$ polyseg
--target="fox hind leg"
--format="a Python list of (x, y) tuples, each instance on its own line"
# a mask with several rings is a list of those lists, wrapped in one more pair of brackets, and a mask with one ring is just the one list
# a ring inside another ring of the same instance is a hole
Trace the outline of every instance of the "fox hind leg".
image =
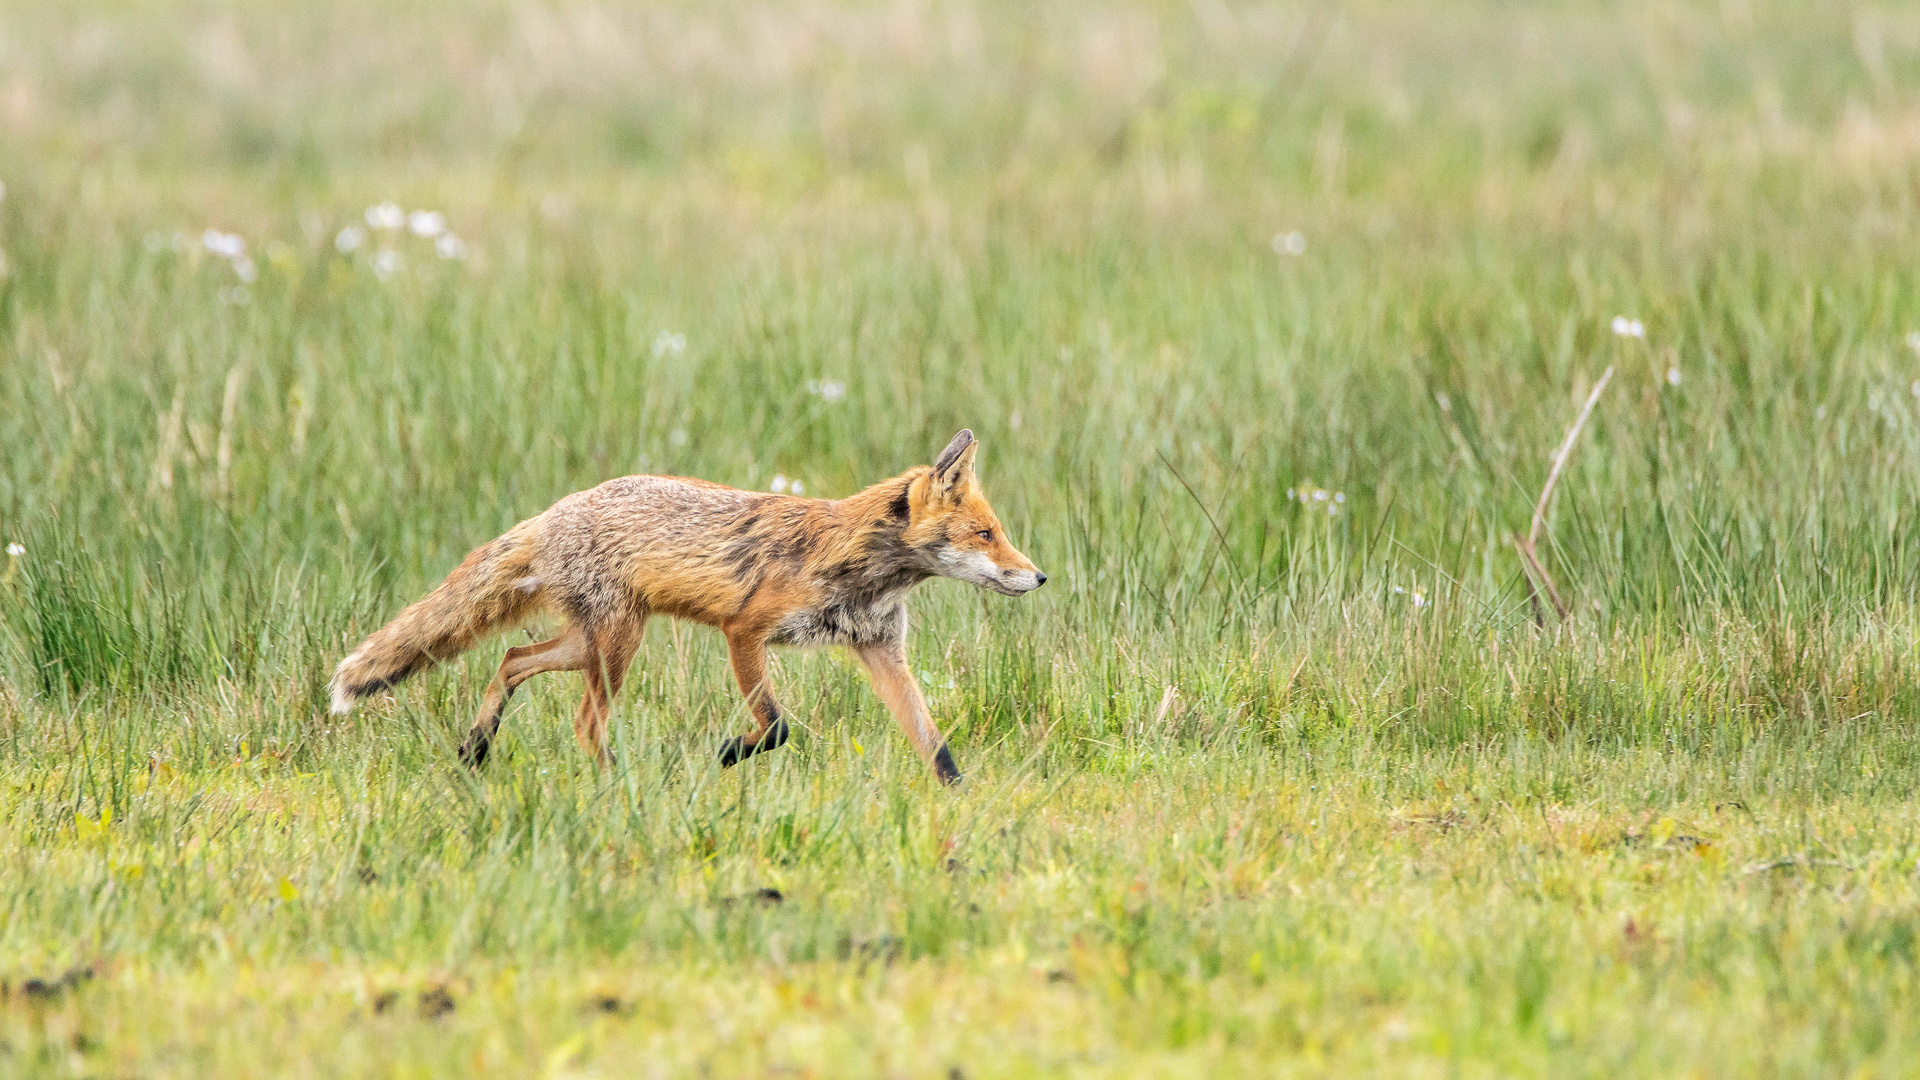
[(575, 627), (550, 640), (530, 645), (510, 648), (489, 686), (477, 718), (459, 752), (461, 760), (470, 767), (477, 769), (484, 763), (508, 702), (515, 689), (528, 678), (541, 673), (583, 669), (589, 658), (586, 635), (579, 627)]
[(765, 642), (763, 636), (747, 633), (727, 635), (730, 659), (737, 681), (758, 724), (754, 731), (728, 740), (723, 746), (719, 758), (722, 767), (729, 767), (757, 753), (782, 747), (789, 737), (789, 725), (773, 695), (767, 675)]
[(631, 663), (638, 649), (645, 621), (643, 617), (602, 630), (592, 636), (588, 659), (582, 668), (586, 686), (575, 720), (575, 731), (578, 742), (603, 766), (611, 763), (611, 756), (606, 747), (606, 731), (612, 703), (619, 693)]

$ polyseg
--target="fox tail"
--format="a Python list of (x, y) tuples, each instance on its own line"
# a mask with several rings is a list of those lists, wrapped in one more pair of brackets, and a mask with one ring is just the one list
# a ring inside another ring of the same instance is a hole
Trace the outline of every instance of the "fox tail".
[(537, 595), (541, 582), (531, 574), (531, 562), (539, 537), (541, 520), (535, 517), (472, 552), (443, 582), (361, 643), (337, 667), (330, 683), (333, 714), (348, 713), (356, 700), (396, 684), (421, 671), (468, 650), (486, 636), (518, 624), (542, 607)]

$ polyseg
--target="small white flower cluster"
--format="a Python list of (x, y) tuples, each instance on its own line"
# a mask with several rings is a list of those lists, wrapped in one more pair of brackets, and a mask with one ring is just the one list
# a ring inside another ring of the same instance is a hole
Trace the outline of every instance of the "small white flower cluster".
[(1297, 257), (1304, 255), (1307, 245), (1306, 239), (1300, 231), (1289, 231), (1282, 233), (1275, 234), (1271, 242), (1272, 248), (1276, 254)]
[(1311, 486), (1297, 489), (1290, 486), (1285, 493), (1290, 501), (1297, 501), (1307, 508), (1317, 511), (1323, 511), (1332, 517), (1339, 513), (1346, 500), (1344, 492), (1330, 492), (1321, 488)]
[(1916, 353), (1920, 353), (1920, 330), (1906, 334), (1905, 343), (1908, 348)]
[[(335, 249), (343, 254), (351, 254), (368, 242), (370, 229), (377, 233), (398, 233), (403, 229), (420, 238), (433, 240), (435, 254), (443, 260), (456, 261), (466, 258), (467, 247), (462, 239), (448, 230), (446, 215), (439, 211), (422, 210), (406, 211), (396, 203), (386, 201), (367, 208), (363, 215), (366, 227), (351, 223), (339, 230), (335, 237)], [(400, 256), (393, 248), (384, 247), (373, 256), (372, 262), (376, 277), (386, 281), (400, 266)]]
[(242, 236), (209, 227), (202, 235), (201, 242), (204, 249), (213, 254), (228, 260), (237, 277), (244, 283), (250, 283), (257, 279), (258, 269), (247, 254), (247, 244)]
[(16, 541), (8, 543), (5, 548), (7, 555), (13, 558), (18, 558), (23, 557), (26, 553), (26, 549), (24, 545)]
[(1646, 335), (1644, 324), (1638, 319), (1630, 319), (1624, 316), (1614, 316), (1610, 324), (1612, 332), (1617, 336), (1645, 339)]
[(846, 386), (843, 382), (810, 380), (806, 384), (807, 393), (820, 397), (825, 401), (830, 403), (842, 400), (846, 393)]
[[(1410, 604), (1416, 610), (1426, 608), (1430, 602), (1423, 590), (1417, 585), (1411, 589)], [(1409, 590), (1403, 586), (1395, 585), (1393, 589), (1394, 594), (1406, 595)]]
[(799, 496), (804, 494), (804, 484), (799, 478), (789, 479), (783, 474), (776, 474), (773, 478), (769, 489), (774, 493), (789, 494)]
[(364, 214), (364, 219), (369, 227), (385, 231), (399, 230), (406, 222), (406, 212), (394, 202), (388, 201), (369, 207)]
[(671, 354), (677, 356), (683, 354), (687, 347), (687, 339), (684, 333), (663, 331), (657, 334), (652, 347), (652, 353), (655, 358), (661, 358)]
[(1665, 377), (1668, 384), (1675, 387), (1679, 386), (1681, 381), (1681, 373), (1677, 367), (1670, 367), (1666, 373)]

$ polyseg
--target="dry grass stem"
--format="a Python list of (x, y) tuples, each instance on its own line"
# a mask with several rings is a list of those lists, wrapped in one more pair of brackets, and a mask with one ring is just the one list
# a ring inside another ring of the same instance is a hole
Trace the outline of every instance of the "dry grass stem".
[(1577, 417), (1567, 431), (1553, 458), (1549, 474), (1538, 499), (1526, 538), (1516, 538), (1515, 543), (1527, 571), (1530, 603), (1536, 625), (1545, 625), (1535, 583), (1544, 590), (1560, 619), (1565, 620), (1571, 612), (1537, 553), (1538, 540), (1546, 524), (1548, 507), (1555, 488), (1573, 448), (1597, 401), (1610, 381), (1615, 369), (1610, 364), (1591, 390)]

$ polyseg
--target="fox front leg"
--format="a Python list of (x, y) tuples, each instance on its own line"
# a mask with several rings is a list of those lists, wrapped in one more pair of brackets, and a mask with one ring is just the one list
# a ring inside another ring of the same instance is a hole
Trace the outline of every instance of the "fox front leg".
[(895, 641), (882, 644), (858, 646), (854, 649), (868, 671), (874, 688), (922, 757), (943, 784), (956, 784), (961, 778), (945, 739), (934, 723), (921, 690), (907, 666), (903, 642)]
[(766, 647), (764, 637), (760, 634), (741, 632), (727, 635), (731, 663), (741, 690), (758, 725), (755, 730), (729, 740), (723, 745), (719, 758), (722, 767), (729, 767), (757, 753), (782, 747), (789, 737), (789, 725), (773, 696), (766, 669)]

